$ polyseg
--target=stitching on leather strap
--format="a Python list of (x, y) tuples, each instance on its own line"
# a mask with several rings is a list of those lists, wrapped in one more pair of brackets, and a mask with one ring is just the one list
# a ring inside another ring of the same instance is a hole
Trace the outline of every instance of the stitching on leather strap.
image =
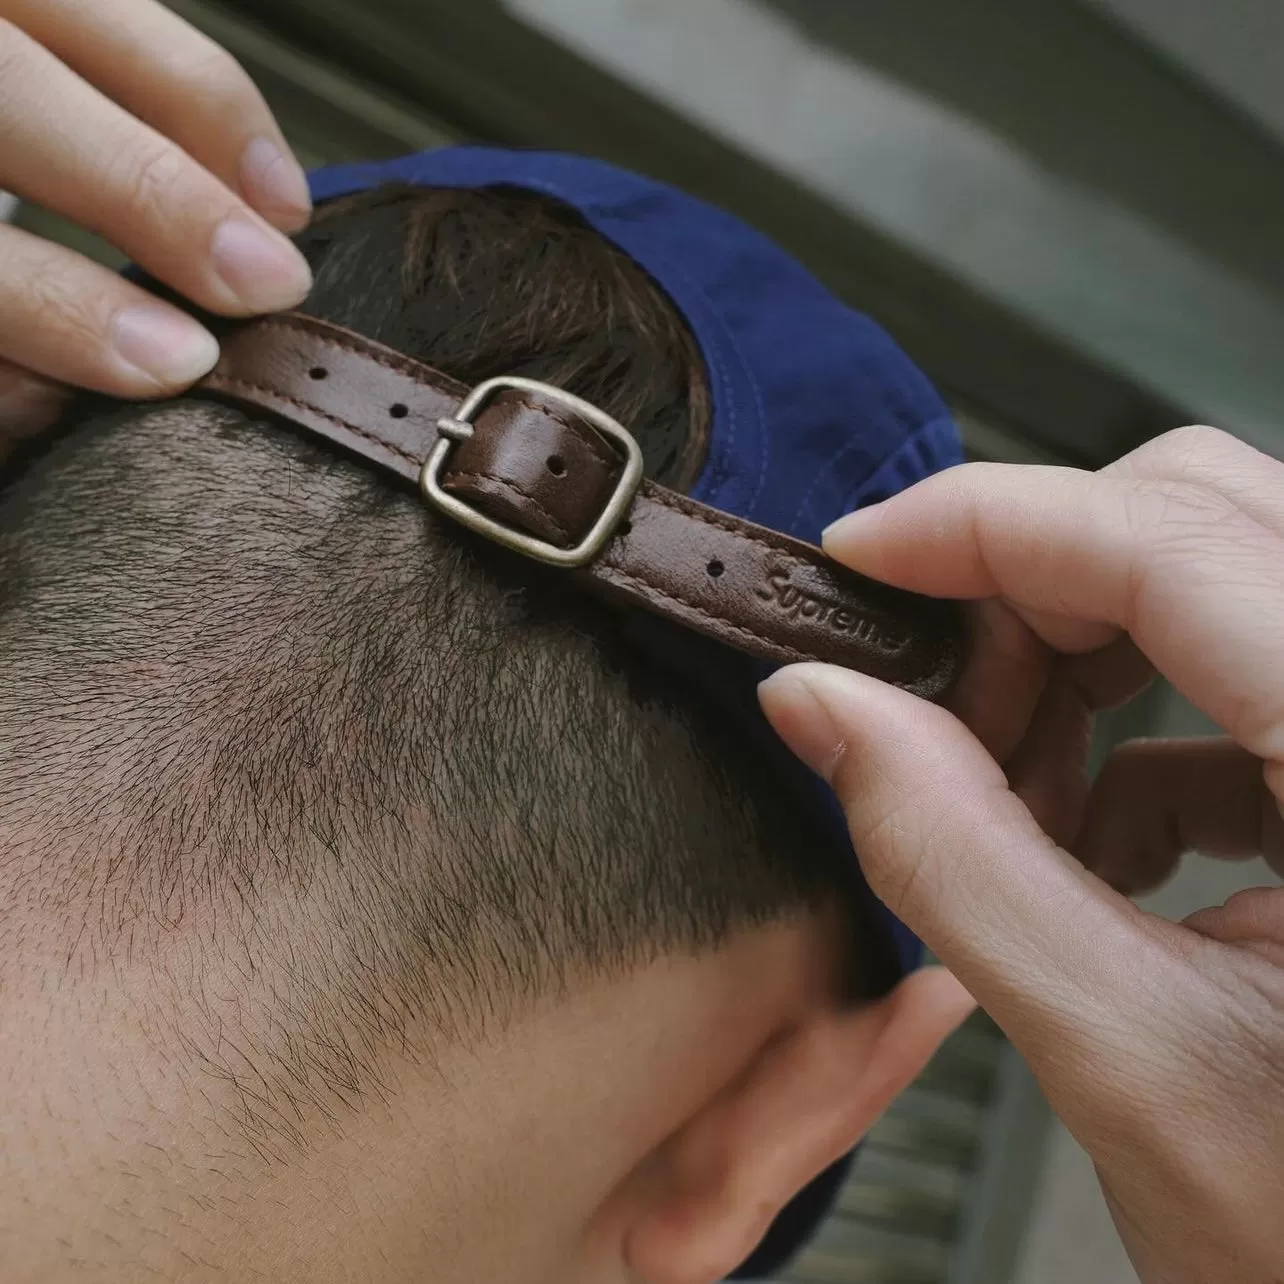
[(618, 457), (610, 458), (603, 454), (594, 434), (590, 436), (592, 432), (591, 427), (572, 421), (553, 411), (537, 404), (514, 392), (504, 392), (496, 400), (500, 403), (516, 404), (527, 410), (557, 423), (573, 434), (577, 442), (583, 445), (595, 459), (607, 469), (620, 469), (621, 461)]
[[(750, 543), (766, 551), (790, 569), (797, 567), (806, 567), (814, 570), (821, 569), (816, 559), (801, 556), (794, 550), (763, 538), (732, 522), (719, 521), (713, 511), (703, 511), (668, 501), (668, 497), (656, 491), (654, 487), (647, 487), (641, 497), (681, 516), (721, 530), (746, 543)], [(684, 498), (674, 495), (675, 500)]]
[[(427, 386), (448, 396), (461, 398), (468, 391), (445, 375), (421, 363), (394, 353), (381, 351), (360, 341), (360, 336), (354, 336), (356, 343), (315, 325), (308, 324), (308, 319), (299, 315), (263, 319), (259, 324), (301, 333), (322, 344), (373, 362), (402, 376), (418, 386)], [(450, 385), (448, 390), (437, 387), (436, 381), (423, 378), (425, 373), (432, 374)]]
[[(777, 639), (743, 625), (737, 624), (679, 594), (662, 589), (646, 580), (623, 571), (617, 566), (603, 564), (598, 577), (608, 582), (614, 580), (621, 581), (641, 591), (643, 596), (678, 603), (722, 628), (748, 639), (767, 644), (793, 661), (809, 662), (817, 658), (814, 652), (803, 652)], [(901, 679), (882, 679), (891, 685), (912, 691), (934, 676), (938, 670), (934, 667)]]
[(543, 505), (536, 497), (515, 483), (489, 474), (468, 471), (452, 472), (446, 476), (445, 484), (448, 488), (456, 480), (470, 480), (498, 485), (530, 503), (549, 523), (558, 536), (569, 545), (573, 542), (571, 535), (562, 525)]
[(203, 386), (216, 389), (223, 388), (230, 392), (238, 388), (247, 391), (266, 395), (270, 400), (283, 402), (324, 419), (416, 465), (421, 462), (418, 458), (393, 443), (319, 407), (267, 385), (236, 377), (227, 376), (215, 370), (204, 382)]
[(749, 626), (735, 623), (724, 616), (709, 610), (679, 593), (661, 588), (650, 581), (625, 571), (616, 565), (602, 567), (601, 578), (609, 580), (614, 577), (641, 590), (647, 595), (680, 604), (724, 628), (741, 635), (769, 645), (796, 660), (808, 660), (816, 658), (766, 634), (753, 629)]
[[(425, 386), (446, 396), (463, 398), (467, 391), (457, 387), (447, 376), (409, 358), (400, 358), (399, 354), (382, 352), (361, 342), (359, 337), (354, 341), (338, 336), (300, 316), (268, 318), (263, 324), (300, 333), (321, 344), (373, 362), (406, 378), (418, 387)], [(515, 392), (502, 393), (497, 401), (517, 404), (531, 412), (556, 422), (570, 432), (606, 469), (619, 468), (620, 460), (604, 453), (590, 427), (574, 421)], [(448, 388), (438, 386), (438, 380), (451, 384)], [(427, 374), (436, 375), (437, 379), (424, 378)]]
[[(264, 319), (260, 324), (298, 333), (320, 344), (370, 361), (407, 379), (417, 387), (426, 387), (442, 396), (463, 398), (467, 390), (459, 387), (447, 376), (409, 358), (401, 358), (399, 354), (382, 352), (361, 342), (359, 336), (353, 341), (331, 333), (301, 315)], [(516, 404), (527, 410), (557, 423), (568, 431), (606, 470), (619, 469), (621, 460), (607, 453), (589, 426), (573, 420), (518, 393), (509, 391), (498, 398), (499, 403)], [(324, 417), (358, 432), (356, 426), (317, 410)], [(366, 439), (383, 442), (383, 438), (360, 432)], [(254, 385), (264, 392), (275, 391), (266, 387)], [(296, 402), (306, 407), (310, 403)]]
[[(859, 637), (808, 626), (806, 617), (765, 612), (754, 599), (750, 582), (741, 592), (711, 591), (699, 573), (700, 557), (713, 558), (720, 545), (749, 571), (801, 573), (811, 590), (863, 610), (862, 576), (848, 578), (817, 548), (729, 515), (651, 481), (642, 481), (629, 514), (641, 529), (640, 558), (630, 560), (630, 541), (611, 540), (594, 562), (575, 573), (589, 587), (616, 593), (754, 654), (784, 661), (835, 656), (860, 668), (890, 671), (896, 686), (937, 692), (958, 660), (952, 635), (933, 643), (932, 654), (885, 658)], [(230, 339), (223, 362), (196, 387), (287, 418), (393, 472), (416, 472), (435, 441), (431, 420), (445, 403), (461, 403), (469, 390), (430, 365), (324, 321), (295, 313), (255, 322), (242, 347)], [(542, 526), (568, 545), (580, 518), (581, 496), (546, 489), (521, 469), (538, 463), (519, 453), (512, 469), (454, 470), (446, 462), (440, 482), (485, 506), (514, 508), (517, 526)], [(510, 408), (511, 419), (493, 418), (495, 437), (518, 431), (513, 425), (522, 413), (538, 416), (553, 450), (563, 441), (572, 454), (571, 469), (582, 483), (594, 482), (592, 466), (617, 476), (623, 464), (612, 445), (568, 404), (519, 389), (501, 393), (494, 408)], [(354, 423), (342, 415), (349, 406), (341, 389), (309, 388), (308, 365), (335, 373), (340, 384), (355, 379)], [(403, 420), (402, 400), (415, 411), (411, 421), (394, 430), (366, 400), (386, 394)], [(908, 599), (901, 614), (911, 635), (935, 627), (936, 614), (916, 613)], [(888, 599), (887, 609), (897, 617), (896, 599)], [(871, 584), (870, 600), (882, 601)], [(494, 474), (513, 471), (519, 480)]]
[(724, 531), (744, 541), (749, 542), (778, 556), (789, 559), (793, 565), (817, 566), (815, 560), (799, 556), (796, 550), (783, 543), (770, 540), (755, 532), (749, 530), (734, 520), (720, 520), (716, 511), (697, 506), (695, 501), (684, 501), (684, 497), (664, 492), (654, 485), (645, 484), (640, 494), (648, 500), (677, 514)]

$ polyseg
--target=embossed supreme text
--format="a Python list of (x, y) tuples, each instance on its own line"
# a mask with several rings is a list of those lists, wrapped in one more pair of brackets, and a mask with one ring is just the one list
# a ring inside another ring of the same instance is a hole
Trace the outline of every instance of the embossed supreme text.
[(780, 570), (769, 575), (755, 591), (758, 598), (771, 603), (791, 618), (814, 619), (817, 624), (851, 636), (867, 645), (890, 654), (899, 652), (909, 645), (909, 637), (842, 603), (809, 592), (791, 583), (789, 570)]

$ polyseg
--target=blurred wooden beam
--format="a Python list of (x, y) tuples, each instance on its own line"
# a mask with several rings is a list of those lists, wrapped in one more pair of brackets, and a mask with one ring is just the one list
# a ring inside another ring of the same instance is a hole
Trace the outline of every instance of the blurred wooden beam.
[[(1231, 272), (1284, 295), (1284, 256), (1278, 251), (1284, 214), (1284, 148), (1268, 131), (1103, 12), (1113, 0), (967, 0), (967, 4), (943, 4), (938, 0), (868, 0), (846, 4), (823, 0), (758, 0), (788, 17), (819, 41), (986, 128), (1063, 179), (1103, 195)], [(1233, 7), (1203, 4), (1208, 25), (1234, 22)], [(1155, 21), (1171, 0), (1147, 0)]]

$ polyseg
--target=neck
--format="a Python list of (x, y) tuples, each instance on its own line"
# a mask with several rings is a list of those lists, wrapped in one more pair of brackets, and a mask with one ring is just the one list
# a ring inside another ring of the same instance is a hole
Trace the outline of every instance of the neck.
[[(248, 1100), (269, 1090), (260, 1073), (229, 1074), (236, 1052), (228, 1047), (219, 1066), (192, 1052), (194, 1023), (216, 1024), (233, 1044), (235, 998), (215, 976), (198, 983), (199, 1003), (181, 1016), (149, 995), (146, 969), (106, 968), (51, 984), (48, 966), (26, 972), (11, 960), (0, 972), (3, 1100), (0, 1111), (0, 1254), (6, 1280), (62, 1279), (75, 1259), (79, 1281), (155, 1276), (193, 1281), (262, 1278), (290, 1282), (434, 1280), (434, 1284), (560, 1284), (583, 1277), (583, 1262), (598, 1252), (587, 1229), (613, 1192), (684, 1118), (717, 1093), (789, 1017), (790, 984), (768, 982), (752, 1013), (745, 1012), (734, 945), (724, 966), (710, 973), (705, 959), (665, 959), (622, 978), (590, 984), (513, 1022), (487, 1042), (423, 1058), (384, 1057), (376, 1080), (355, 1085), (349, 1110), (280, 1112), (280, 1129), (263, 1128), (261, 1108), (247, 1109)], [(762, 968), (761, 943), (750, 961), (764, 977), (789, 976), (790, 941), (781, 933), (779, 968)]]

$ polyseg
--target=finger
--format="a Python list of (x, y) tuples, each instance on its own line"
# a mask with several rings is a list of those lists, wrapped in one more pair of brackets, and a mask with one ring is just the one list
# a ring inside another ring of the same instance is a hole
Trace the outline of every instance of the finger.
[[(1002, 763), (1012, 792), (1023, 802), (1043, 831), (1064, 848), (1080, 832), (1089, 793), (1087, 767), (1096, 713), (1133, 695), (1148, 681), (1150, 668), (1125, 638), (1119, 643), (1087, 656), (1058, 656), (1020, 742)], [(991, 691), (1004, 691), (1004, 699), (995, 703), (1008, 704), (1008, 686), (996, 685)]]
[(305, 297), (312, 281), (306, 262), (295, 247), (182, 150), (99, 93), (16, 27), (0, 21), (0, 117), (6, 121), (5, 145), (0, 154), (0, 186), (42, 204), (99, 233), (165, 283), (208, 310), (235, 316), (293, 307)]
[(146, 398), (174, 394), (206, 373), (218, 359), (218, 345), (212, 336), (190, 316), (161, 302), (106, 268), (16, 228), (0, 225), (0, 261), (5, 265), (0, 277), (0, 359), (50, 379), (125, 398)]
[(1059, 669), (1080, 691), (1088, 708), (1096, 712), (1122, 705), (1139, 694), (1154, 680), (1155, 668), (1128, 636), (1122, 636), (1098, 651), (1082, 655), (1060, 657)]
[(276, 226), (293, 232), (305, 225), (311, 208), (306, 178), (257, 88), (235, 59), (177, 15), (151, 0), (115, 0), (110, 6), (99, 0), (6, 0), (2, 10), (9, 19), (101, 91), (174, 142)]
[[(948, 707), (974, 734), (997, 761), (1003, 764), (1026, 735), (1031, 717), (1043, 693), (1053, 661), (1052, 651), (1006, 603), (993, 600), (974, 603), (969, 613), (970, 639), (967, 664), (948, 700)], [(1002, 699), (995, 699), (995, 692), (1002, 692)]]
[(795, 752), (830, 781), (843, 803), (861, 866), (871, 886), (1026, 1051), (1037, 1058), (1051, 1048), (1089, 1049), (1097, 1043), (1096, 1031), (1116, 1024), (1123, 1005), (1119, 968), (1146, 967), (1162, 946), (1137, 928), (1140, 912), (1093, 877), (1042, 832), (978, 741), (946, 711), (855, 673), (813, 664), (783, 670), (762, 686), (763, 707), (774, 726)]
[(51, 426), (57, 419), (70, 395), (70, 390), (64, 386), (39, 377), (10, 363), (0, 360), (0, 462), (16, 446)]
[(1080, 656), (1058, 658), (1005, 601), (994, 599), (973, 604), (969, 613), (970, 633), (969, 660), (946, 705), (1003, 766), (1025, 738), (1054, 666), (1079, 693), (1088, 710), (1094, 712), (1121, 704), (1137, 695), (1154, 677), (1154, 668), (1126, 636), (1099, 650)]
[(1125, 630), (1148, 659), (1187, 697), (1250, 750), (1265, 759), (1284, 757), (1284, 685), (1268, 681), (1278, 670), (1279, 639), (1284, 629), (1284, 541), (1222, 496), (1161, 481), (1144, 482), (1068, 469), (977, 464), (948, 470), (873, 508), (850, 515), (833, 528), (826, 544), (834, 555), (866, 574), (937, 596), (1007, 598), (1046, 642), (1060, 650), (1082, 652), (1099, 649)]
[(1076, 520), (1090, 501), (1084, 496), (1095, 475), (1068, 468), (968, 464), (934, 475), (884, 502), (853, 512), (833, 524), (823, 535), (824, 548), (836, 559), (877, 579), (932, 596), (970, 599), (1007, 598), (1010, 608), (1046, 643), (1068, 652), (1094, 651), (1115, 640), (1120, 626), (1097, 613), (1074, 612), (1051, 575), (1071, 519), (1066, 507), (1073, 503)]
[(1225, 859), (1248, 859), (1261, 853), (1278, 872), (1284, 872), (1284, 826), (1276, 800), (1266, 785), (1261, 762), (1228, 739), (1213, 738), (1197, 740), (1142, 740), (1118, 747), (1099, 773), (1074, 850), (1086, 866), (1112, 885), (1130, 894), (1150, 890), (1167, 880), (1185, 853), (1194, 852)]
[(1166, 480), (1220, 495), (1257, 521), (1284, 535), (1284, 465), (1229, 434), (1208, 426), (1194, 425), (1169, 432), (1149, 441), (1102, 471), (1135, 480)]
[[(781, 671), (763, 686), (763, 707), (784, 738), (803, 759), (826, 774), (844, 805), (862, 868), (870, 884), (996, 1020), (1030, 1065), (1053, 1108), (1094, 1157), (1120, 1171), (1139, 1153), (1158, 1154), (1166, 1172), (1173, 1119), (1226, 1110), (1225, 1080), (1197, 1072), (1235, 1049), (1234, 985), (1218, 986), (1216, 968), (1230, 963), (1226, 946), (1141, 911), (1096, 879), (1040, 831), (983, 748), (949, 713), (885, 684), (845, 670), (808, 665)], [(1266, 1003), (1249, 1006), (1259, 1024)]]
[[(1279, 968), (1284, 968), (1284, 887), (1259, 887), (1241, 890), (1220, 906), (1206, 907), (1186, 917), (1183, 922), (1186, 927), (1221, 943), (1252, 949)], [(1277, 988), (1283, 974), (1276, 973)]]
[(1024, 740), (1005, 765), (1010, 789), (1028, 810), (1042, 831), (1063, 847), (1070, 843), (1081, 828), (1089, 790), (1086, 770), (1095, 713), (1083, 691), (1062, 668), (1054, 673), (1041, 699)]

